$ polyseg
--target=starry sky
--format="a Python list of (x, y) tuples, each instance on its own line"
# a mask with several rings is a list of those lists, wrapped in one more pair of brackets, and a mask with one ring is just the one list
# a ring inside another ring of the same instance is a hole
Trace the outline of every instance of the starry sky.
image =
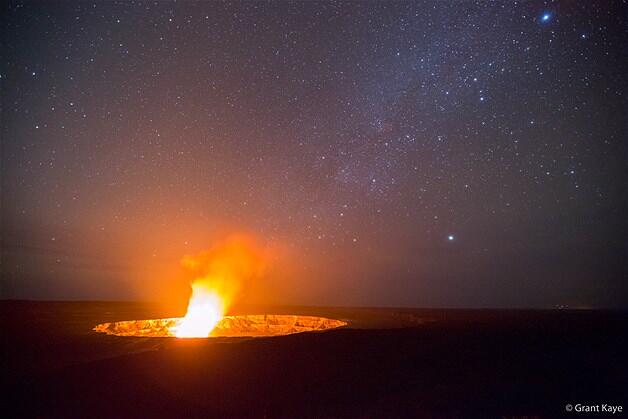
[(2, 297), (50, 299), (179, 299), (189, 290), (178, 274), (181, 255), (198, 252), (231, 232), (246, 232), (279, 251), (267, 279), (248, 294), (247, 301), (292, 304), (444, 307), (627, 307), (626, 185), (626, 2), (617, 1), (504, 2), (460, 1), (368, 2), (341, 1), (205, 2), (10, 2), (2, 6), (1, 89), (1, 173)]

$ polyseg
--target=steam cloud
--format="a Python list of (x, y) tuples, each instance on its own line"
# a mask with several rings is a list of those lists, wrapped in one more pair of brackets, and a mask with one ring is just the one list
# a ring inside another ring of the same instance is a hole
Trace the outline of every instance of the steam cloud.
[(233, 301), (239, 292), (251, 281), (262, 276), (266, 268), (268, 258), (265, 251), (250, 235), (233, 235), (215, 245), (209, 250), (193, 255), (184, 256), (181, 262), (183, 267), (187, 269), (194, 277), (192, 284), (193, 295), (199, 290), (211, 290), (221, 296), (225, 311)]

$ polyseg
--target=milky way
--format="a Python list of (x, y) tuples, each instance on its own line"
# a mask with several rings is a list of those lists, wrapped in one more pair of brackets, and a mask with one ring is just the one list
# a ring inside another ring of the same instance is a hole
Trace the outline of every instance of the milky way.
[(626, 304), (625, 264), (626, 246), (626, 5), (621, 2), (310, 2), (223, 3), (139, 2), (12, 3), (3, 10), (2, 84), (2, 208), (3, 294), (10, 297), (65, 298), (150, 298), (136, 289), (188, 252), (196, 252), (217, 236), (233, 230), (251, 232), (283, 248), (290, 266), (270, 280), (277, 301), (334, 304), (449, 306), (613, 306)]

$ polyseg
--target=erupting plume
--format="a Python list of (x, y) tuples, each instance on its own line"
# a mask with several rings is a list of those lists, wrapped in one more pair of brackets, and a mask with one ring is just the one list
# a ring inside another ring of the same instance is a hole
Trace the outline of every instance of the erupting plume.
[(239, 291), (251, 280), (262, 274), (268, 258), (268, 252), (255, 245), (251, 238), (239, 235), (231, 237), (208, 251), (192, 256), (183, 257), (182, 265), (192, 273), (194, 279), (191, 284), (192, 292), (185, 317), (181, 318), (164, 318), (144, 320), (132, 320), (98, 324), (92, 329), (98, 332), (119, 336), (140, 337), (176, 337), (180, 338), (197, 337), (249, 337), (278, 336), (296, 333), (320, 331), (346, 326), (345, 321), (314, 316), (292, 315), (260, 314), (233, 316), (224, 316)]
[(185, 256), (182, 261), (183, 266), (191, 271), (195, 278), (191, 285), (192, 291), (186, 315), (175, 325), (171, 329), (172, 334), (178, 337), (207, 337), (224, 316), (227, 310), (245, 282), (262, 274), (265, 264), (265, 256), (250, 237), (242, 236), (232, 236), (222, 243), (205, 252), (192, 256)]

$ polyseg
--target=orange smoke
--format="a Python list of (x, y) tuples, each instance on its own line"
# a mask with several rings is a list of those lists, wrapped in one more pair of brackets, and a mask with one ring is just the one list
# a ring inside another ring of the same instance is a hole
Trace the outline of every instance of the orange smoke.
[(266, 265), (267, 258), (264, 251), (257, 245), (251, 237), (240, 235), (234, 235), (207, 251), (191, 256), (185, 256), (182, 260), (182, 265), (192, 273), (195, 279), (191, 283), (192, 291), (186, 315), (173, 328), (172, 333), (178, 337), (207, 337), (218, 323), (224, 316), (237, 295), (247, 282), (262, 274)]

